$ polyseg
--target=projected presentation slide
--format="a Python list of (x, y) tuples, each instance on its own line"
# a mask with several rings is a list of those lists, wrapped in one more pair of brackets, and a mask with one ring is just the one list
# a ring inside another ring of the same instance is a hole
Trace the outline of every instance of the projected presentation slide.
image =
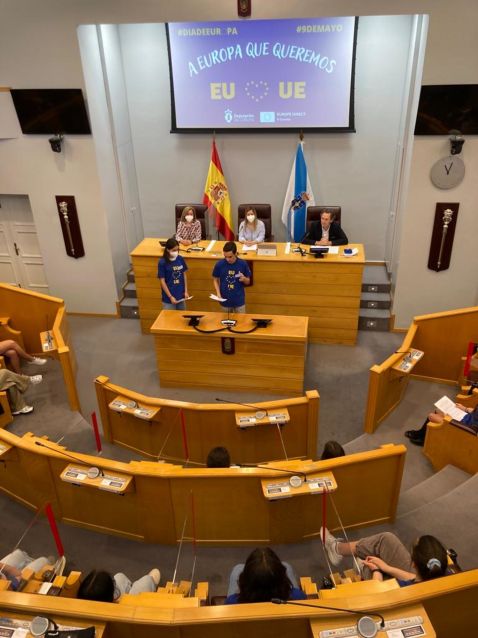
[(282, 128), (305, 129), (353, 129), (352, 99), (356, 22), (354, 17), (245, 21), (198, 23), (170, 23), (166, 25), (170, 60), (172, 100), (172, 129), (278, 129)]

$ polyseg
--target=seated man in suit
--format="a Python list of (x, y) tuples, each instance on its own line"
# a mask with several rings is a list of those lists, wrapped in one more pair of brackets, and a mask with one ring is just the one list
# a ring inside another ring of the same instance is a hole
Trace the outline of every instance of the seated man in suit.
[(321, 212), (320, 221), (312, 222), (310, 229), (302, 243), (312, 245), (330, 246), (331, 245), (343, 245), (348, 244), (348, 239), (340, 224), (334, 221), (334, 214), (325, 210)]

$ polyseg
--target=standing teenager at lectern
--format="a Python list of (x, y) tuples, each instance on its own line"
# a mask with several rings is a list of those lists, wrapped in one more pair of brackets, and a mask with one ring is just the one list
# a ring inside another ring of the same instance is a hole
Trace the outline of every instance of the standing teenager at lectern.
[(245, 294), (244, 287), (250, 284), (251, 272), (247, 262), (237, 257), (237, 247), (234, 241), (229, 241), (224, 244), (223, 251), (224, 259), (218, 261), (215, 265), (212, 273), (214, 286), (217, 296), (226, 300), (220, 304), (226, 310), (238, 313), (245, 313)]
[(166, 243), (163, 256), (159, 261), (158, 268), (158, 277), (160, 280), (162, 291), (162, 301), (163, 309), (172, 310), (183, 310), (186, 308), (185, 301), (189, 296), (187, 288), (187, 279), (186, 272), (188, 268), (186, 263), (182, 256), (179, 255), (179, 242), (174, 238), (169, 238)]

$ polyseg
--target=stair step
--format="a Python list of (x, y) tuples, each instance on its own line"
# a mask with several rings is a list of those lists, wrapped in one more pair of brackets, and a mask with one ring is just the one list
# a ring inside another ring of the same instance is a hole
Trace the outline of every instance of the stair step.
[(391, 289), (391, 284), (389, 283), (362, 282), (362, 286), (361, 289), (362, 293), (390, 293)]
[(451, 465), (447, 465), (432, 476), (402, 493), (398, 504), (397, 513), (398, 518), (405, 516), (424, 505), (430, 503), (436, 499), (442, 497), (445, 493), (450, 491), (462, 484), (472, 476), (464, 471)]
[(379, 266), (365, 266), (363, 272), (363, 283), (370, 284), (381, 284), (390, 285), (390, 280), (386, 268), (382, 265)]
[(389, 293), (362, 293), (360, 303), (360, 308), (375, 309), (386, 309), (391, 307), (391, 299)]
[(137, 297), (136, 288), (136, 284), (133, 282), (129, 282), (123, 287), (123, 291), (126, 298), (135, 298)]
[(133, 269), (130, 269), (127, 274), (127, 281), (130, 282), (135, 282), (135, 277)]
[(138, 303), (136, 298), (125, 297), (121, 301), (119, 305), (120, 311), (120, 315), (122, 318), (133, 319), (139, 319), (139, 310)]
[[(359, 318), (358, 327), (359, 330), (378, 331), (388, 331), (390, 324), (390, 312), (387, 310), (373, 309), (375, 310), (361, 309)], [(383, 315), (378, 313), (386, 313)], [(371, 314), (364, 314), (369, 313)]]

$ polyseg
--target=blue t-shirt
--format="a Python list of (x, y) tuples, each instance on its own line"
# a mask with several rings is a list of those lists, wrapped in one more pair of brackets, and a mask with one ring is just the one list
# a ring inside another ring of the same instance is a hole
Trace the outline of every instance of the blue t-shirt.
[[(167, 286), (172, 296), (179, 300), (184, 298), (185, 294), (185, 287), (184, 274), (188, 268), (186, 263), (182, 256), (178, 255), (175, 261), (168, 261), (163, 258), (160, 259), (158, 267), (158, 278), (164, 279)], [(170, 299), (163, 289), (162, 292), (162, 301), (165, 303), (171, 303)]]
[(228, 263), (224, 258), (215, 264), (212, 275), (220, 280), (220, 290), (221, 296), (227, 300), (220, 305), (226, 308), (233, 308), (243, 306), (245, 302), (244, 284), (238, 280), (238, 274), (241, 273), (246, 277), (251, 277), (251, 272), (247, 262), (241, 259), (237, 258), (233, 264)]
[[(303, 591), (299, 588), (293, 587), (291, 590), (288, 600), (305, 600), (308, 598)], [(234, 593), (226, 598), (225, 604), (239, 604), (239, 593)]]

